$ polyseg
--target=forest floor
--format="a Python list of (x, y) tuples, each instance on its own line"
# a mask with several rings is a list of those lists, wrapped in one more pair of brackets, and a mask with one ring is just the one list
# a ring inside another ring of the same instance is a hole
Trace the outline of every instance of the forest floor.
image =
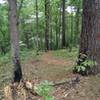
[[(100, 75), (90, 76), (83, 76), (85, 77), (75, 74), (73, 74), (72, 69), (75, 64), (76, 59), (77, 55), (77, 51), (74, 51), (71, 53), (66, 54), (66, 50), (61, 50), (60, 52), (58, 51), (49, 51), (45, 53), (39, 54), (37, 58), (36, 55), (34, 58), (30, 56), (26, 60), (22, 62), (22, 67), (24, 78), (24, 80), (28, 80), (32, 81), (36, 79), (41, 82), (45, 80), (49, 80), (48, 81), (56, 84), (53, 91), (52, 96), (54, 96), (54, 100), (100, 100)], [(26, 100), (39, 100), (43, 100), (43, 98), (39, 96), (37, 96), (27, 92), (27, 98)], [(17, 100), (25, 100), (25, 99), (20, 98)], [(0, 99), (0, 100), (4, 100), (2, 99)], [(78, 77), (78, 82), (77, 80)], [(62, 84), (59, 84), (60, 83)]]
[(41, 79), (41, 80), (45, 80), (54, 81), (61, 80), (68, 77), (67, 73), (70, 73), (70, 71), (72, 68), (75, 62), (72, 60), (68, 59), (64, 59), (54, 56), (53, 57), (52, 51), (50, 51), (45, 53), (44, 53), (39, 57), (38, 58), (33, 60), (33, 58), (29, 60), (23, 64), (23, 70), (24, 76), (28, 79), (30, 79), (34, 77), (32, 76), (36, 77), (35, 76)]

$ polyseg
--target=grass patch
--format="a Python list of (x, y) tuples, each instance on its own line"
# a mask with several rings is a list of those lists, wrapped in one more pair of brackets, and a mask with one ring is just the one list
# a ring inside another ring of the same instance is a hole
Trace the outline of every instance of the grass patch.
[(56, 57), (62, 58), (65, 59), (76, 60), (78, 52), (78, 49), (77, 48), (73, 48), (71, 52), (68, 51), (70, 50), (64, 49), (52, 51), (52, 54)]
[(7, 55), (0, 55), (0, 88), (6, 85), (7, 84), (8, 84), (12, 77), (12, 66), (10, 53), (5, 54)]

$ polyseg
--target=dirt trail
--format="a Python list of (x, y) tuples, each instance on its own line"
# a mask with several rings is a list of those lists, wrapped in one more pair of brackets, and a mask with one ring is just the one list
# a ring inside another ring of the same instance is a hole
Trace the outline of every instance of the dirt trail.
[(66, 59), (62, 59), (58, 57), (53, 56), (52, 52), (50, 51), (47, 52), (42, 54), (38, 59), (34, 59), (32, 58), (26, 61), (23, 65), (23, 69), (24, 75), (28, 78), (32, 78), (33, 76), (37, 76), (41, 78), (43, 80), (52, 80), (56, 81), (57, 80), (61, 80), (67, 76), (68, 76), (67, 73), (71, 73), (68, 71), (73, 68), (71, 67), (74, 65), (74, 61), (68, 59), (64, 60)]
[(43, 54), (41, 58), (41, 62), (42, 61), (48, 64), (56, 65), (60, 66), (58, 65), (64, 66), (69, 65), (69, 66), (73, 64), (73, 61), (67, 59), (65, 60), (66, 59), (61, 59), (53, 56), (51, 52), (51, 51), (48, 52)]

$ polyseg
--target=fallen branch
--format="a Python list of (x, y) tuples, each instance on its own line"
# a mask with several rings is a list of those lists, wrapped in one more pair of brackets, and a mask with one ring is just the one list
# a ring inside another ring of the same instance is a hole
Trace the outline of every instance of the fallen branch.
[(78, 76), (72, 79), (73, 80), (68, 80), (61, 82), (51, 84), (51, 86), (57, 86), (61, 85), (68, 84), (72, 86), (80, 82), (80, 77)]

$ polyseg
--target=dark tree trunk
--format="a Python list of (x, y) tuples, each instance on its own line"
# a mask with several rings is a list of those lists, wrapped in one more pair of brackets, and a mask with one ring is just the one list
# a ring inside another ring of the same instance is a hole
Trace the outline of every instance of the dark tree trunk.
[(80, 45), (80, 50), (79, 52), (87, 55), (89, 59), (91, 59), (97, 62), (97, 64), (95, 67), (94, 65), (93, 72), (98, 73), (96, 72), (100, 72), (100, 0), (84, 0), (83, 3), (83, 13), (82, 28), (81, 36)]
[(59, 29), (58, 24), (59, 26), (58, 21), (58, 20), (57, 17), (55, 23), (56, 21), (56, 49), (58, 49), (58, 33)]
[(29, 49), (30, 48), (29, 39), (29, 33), (27, 32), (25, 32), (25, 40), (26, 48)]
[(52, 33), (52, 28), (51, 26), (50, 33), (50, 50), (53, 50), (53, 37), (52, 39), (53, 36), (52, 35), (53, 31)]
[[(53, 44), (52, 46), (53, 42), (53, 35), (52, 37), (53, 33), (52, 35), (53, 31), (52, 23), (50, 25), (50, 50), (54, 49), (53, 48)], [(50, 13), (50, 22), (52, 22), (52, 16)]]
[(91, 0), (84, 0), (83, 3), (83, 12), (82, 25), (82, 30), (81, 34), (80, 38), (81, 36), (80, 43), (80, 52), (86, 54), (87, 54), (87, 52), (89, 48), (88, 49), (89, 45), (89, 39), (91, 38), (89, 38), (92, 33), (93, 35), (92, 30), (93, 25), (92, 27), (93, 21), (94, 16), (92, 16), (93, 12), (93, 10), (92, 6), (93, 0), (89, 1)]
[(38, 55), (39, 45), (39, 35), (38, 26), (39, 26), (38, 23), (39, 25), (38, 20), (39, 22), (38, 15), (38, 0), (36, 0), (36, 32), (37, 42), (36, 40), (37, 44), (36, 42), (37, 53)]
[(62, 47), (65, 47), (66, 45), (65, 32), (65, 27), (66, 29), (65, 24), (65, 0), (62, 0)]
[(13, 62), (14, 66), (13, 64), (14, 68), (13, 81), (16, 82), (20, 82), (20, 81), (22, 78), (22, 72), (20, 63), (19, 54), (19, 40), (17, 26), (17, 14), (16, 16), (17, 12), (17, 7), (16, 3), (17, 5), (16, 0), (8, 0), (9, 6), (9, 28), (11, 39), (11, 46), (12, 52)]
[(45, 0), (45, 50), (49, 50), (49, 18), (50, 20), (49, 16), (50, 10), (49, 12), (50, 8), (49, 10), (50, 5), (50, 1), (49, 0)]

